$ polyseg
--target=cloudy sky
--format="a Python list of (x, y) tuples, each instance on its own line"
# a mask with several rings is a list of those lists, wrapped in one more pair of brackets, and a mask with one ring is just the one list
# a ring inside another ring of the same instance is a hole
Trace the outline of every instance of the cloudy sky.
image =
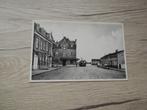
[(122, 24), (116, 23), (93, 23), (67, 22), (40, 21), (34, 21), (40, 24), (40, 26), (44, 28), (48, 33), (52, 32), (54, 37), (55, 41), (59, 41), (60, 40), (65, 36), (71, 40), (73, 40), (77, 39), (77, 58), (82, 58), (86, 60), (87, 61), (92, 61), (90, 60), (94, 58), (96, 59), (101, 57), (109, 53), (111, 53), (115, 51), (116, 49), (121, 50), (123, 50), (124, 44), (123, 46), (124, 42), (123, 30)]

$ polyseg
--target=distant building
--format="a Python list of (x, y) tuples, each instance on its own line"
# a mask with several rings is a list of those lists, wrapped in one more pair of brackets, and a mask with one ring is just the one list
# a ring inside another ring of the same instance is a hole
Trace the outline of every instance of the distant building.
[(52, 67), (53, 50), (53, 46), (55, 42), (54, 41), (52, 34), (53, 33), (47, 33), (42, 27), (41, 28), (39, 24), (35, 23), (34, 24), (34, 32), (33, 37), (34, 37), (33, 41), (34, 39), (33, 43), (32, 64), (32, 69), (47, 69), (51, 67)]
[(100, 63), (100, 59), (92, 59), (91, 62), (92, 65), (96, 65)]
[(108, 54), (104, 56), (100, 59), (101, 61), (101, 65), (104, 67), (110, 67), (122, 69), (123, 67), (125, 70), (125, 64), (124, 55), (124, 51), (123, 50), (119, 51), (116, 50), (116, 52)]
[(101, 63), (103, 67), (112, 67), (117, 68), (118, 64), (117, 63), (117, 56), (116, 51), (115, 53), (111, 53), (102, 57), (101, 59)]
[(63, 39), (55, 43), (57, 44), (54, 46), (54, 62), (53, 60), (54, 65), (63, 65), (63, 66), (67, 65), (71, 65), (76, 64), (76, 59), (77, 61), (76, 54), (76, 40), (72, 41), (71, 42), (68, 38), (64, 37), (63, 38)]

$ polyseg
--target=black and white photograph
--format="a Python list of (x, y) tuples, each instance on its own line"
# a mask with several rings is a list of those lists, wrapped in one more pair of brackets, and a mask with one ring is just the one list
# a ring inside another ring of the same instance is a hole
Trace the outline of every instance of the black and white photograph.
[(39, 20), (34, 20), (32, 28), (32, 40), (31, 65), (30, 80), (33, 81), (92, 81), (123, 80), (127, 80), (127, 70), (126, 59), (125, 46), (124, 33), (123, 24), (121, 23), (94, 22), (85, 22), (61, 21)]

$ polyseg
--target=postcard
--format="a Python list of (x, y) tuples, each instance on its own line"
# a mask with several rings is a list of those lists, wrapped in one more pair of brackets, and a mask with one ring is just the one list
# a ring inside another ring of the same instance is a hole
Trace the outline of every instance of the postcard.
[(127, 74), (126, 55), (125, 51), (124, 28), (122, 23), (116, 23), (94, 22), (87, 22), (65, 21), (61, 21), (39, 20), (34, 20), (32, 28), (32, 38), (31, 67), (30, 78), (31, 82), (39, 82), (74, 81), (99, 81), (122, 80), (128, 80)]

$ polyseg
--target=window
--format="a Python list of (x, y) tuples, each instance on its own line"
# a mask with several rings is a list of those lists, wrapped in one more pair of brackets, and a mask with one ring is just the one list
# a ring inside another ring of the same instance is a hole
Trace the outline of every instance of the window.
[(45, 50), (45, 43), (47, 42), (43, 41), (43, 50)]
[(38, 65), (42, 65), (42, 55), (40, 53), (39, 58), (39, 62), (40, 64)]
[(46, 54), (46, 63), (48, 60), (48, 56)]
[(42, 39), (40, 42), (40, 47), (42, 51)]
[(57, 55), (55, 56), (58, 56), (58, 52), (54, 53)]
[(66, 53), (63, 53), (63, 57), (66, 57)]
[(46, 42), (46, 51), (48, 51), (48, 42)]
[(40, 38), (36, 37), (35, 42), (35, 47), (38, 48), (39, 46), (39, 39)]

